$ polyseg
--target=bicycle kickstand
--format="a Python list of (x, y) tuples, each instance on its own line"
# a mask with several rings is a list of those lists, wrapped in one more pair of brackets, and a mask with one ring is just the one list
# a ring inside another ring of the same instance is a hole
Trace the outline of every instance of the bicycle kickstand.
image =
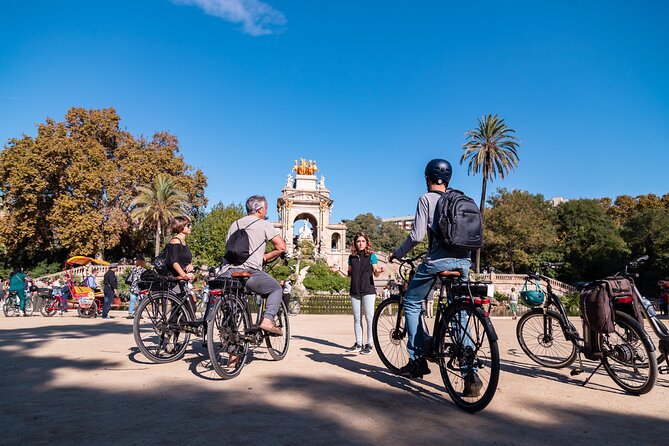
[(590, 380), (601, 366), (602, 366), (602, 362), (601, 361), (593, 371), (581, 385), (582, 386), (584, 387)]

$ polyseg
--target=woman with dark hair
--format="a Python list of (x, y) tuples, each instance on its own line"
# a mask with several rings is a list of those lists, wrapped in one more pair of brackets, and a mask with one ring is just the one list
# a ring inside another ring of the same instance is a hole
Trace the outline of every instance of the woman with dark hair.
[[(353, 310), (355, 342), (352, 347), (348, 348), (346, 352), (359, 352), (364, 355), (372, 352), (372, 324), (376, 294), (373, 277), (377, 277), (383, 272), (383, 268), (378, 265), (378, 261), (368, 237), (365, 233), (361, 232), (355, 235), (351, 248), (351, 253), (348, 260), (348, 274), (351, 279), (350, 295)], [(367, 325), (367, 343), (362, 344), (362, 313), (363, 309)]]
[(186, 237), (191, 233), (192, 229), (191, 220), (185, 216), (177, 216), (171, 220), (170, 226), (173, 236), (167, 246), (167, 253), (170, 264), (170, 269), (175, 277), (181, 277), (190, 282), (194, 279), (192, 260), (192, 253), (186, 243)]
[(25, 293), (25, 284), (27, 276), (23, 271), (22, 267), (16, 267), (10, 275), (9, 282), (9, 291), (16, 291), (19, 298), (21, 315), (27, 316), (25, 309), (26, 294)]

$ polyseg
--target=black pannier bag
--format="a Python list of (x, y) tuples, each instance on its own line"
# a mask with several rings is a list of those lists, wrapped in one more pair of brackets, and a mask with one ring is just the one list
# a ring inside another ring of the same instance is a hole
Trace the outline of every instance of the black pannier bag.
[(580, 310), (581, 316), (594, 331), (598, 333), (608, 334), (614, 332), (614, 313), (611, 302), (608, 284), (604, 281), (596, 281), (580, 292)]
[(603, 281), (607, 283), (611, 300), (615, 303), (615, 300), (619, 298), (633, 298), (629, 304), (618, 304), (625, 306), (623, 311), (637, 320), (642, 327), (644, 324), (644, 319), (641, 307), (641, 302), (640, 297), (635, 292), (631, 282), (627, 278), (618, 276), (611, 276), (603, 279)]

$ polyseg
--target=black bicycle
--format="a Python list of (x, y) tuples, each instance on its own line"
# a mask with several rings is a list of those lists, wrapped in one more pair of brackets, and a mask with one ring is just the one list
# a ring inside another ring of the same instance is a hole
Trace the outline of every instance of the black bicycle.
[[(434, 337), (426, 337), (427, 360), (438, 364), (442, 379), (451, 398), (458, 407), (470, 412), (480, 411), (490, 403), (496, 391), (499, 377), (500, 361), (496, 333), (488, 316), (490, 301), (487, 297), (487, 283), (460, 280), (460, 271), (444, 271), (435, 276), (433, 284), (440, 287), (433, 329)], [(384, 365), (394, 374), (399, 374), (400, 368), (408, 362), (407, 339), (403, 297), (416, 269), (414, 262), (421, 258), (422, 254), (413, 258), (400, 259), (400, 275), (404, 280), (400, 295), (394, 295), (382, 301), (376, 309), (373, 320), (373, 336), (375, 347)], [(425, 333), (430, 333), (422, 312), (421, 319)]]
[(133, 324), (133, 332), (136, 344), (140, 351), (150, 360), (156, 363), (168, 363), (181, 359), (184, 355), (192, 334), (201, 338), (204, 344), (207, 324), (207, 313), (212, 303), (211, 299), (203, 318), (196, 318), (195, 304), (186, 289), (185, 281), (176, 278), (164, 278), (157, 280), (139, 282), (140, 289), (148, 291), (146, 297), (142, 298), (135, 313)]
[[(582, 338), (578, 331), (568, 318), (568, 314), (559, 298), (553, 291), (549, 277), (542, 274), (542, 269), (558, 267), (559, 263), (544, 262), (540, 266), (538, 271), (528, 274), (526, 281), (543, 281), (546, 285), (547, 296), (544, 300), (543, 291), (536, 292), (540, 297), (539, 301), (529, 302), (535, 306), (520, 318), (516, 330), (516, 335), (521, 348), (534, 362), (549, 368), (562, 368), (571, 365), (578, 356), (579, 366), (571, 371), (571, 375), (575, 376), (583, 372), (581, 354), (588, 359), (601, 362), (581, 385), (586, 385), (601, 365), (617, 385), (627, 392), (638, 395), (648, 393), (655, 385), (658, 369), (653, 345), (648, 335), (636, 320), (624, 313), (616, 311), (613, 333), (598, 333), (589, 326), (586, 319), (582, 317), (584, 334)], [(584, 288), (590, 284), (579, 284)]]
[[(9, 290), (5, 300), (2, 306), (5, 317), (11, 317), (21, 314), (20, 309), (20, 301), (19, 297), (18, 292), (13, 290)], [(26, 292), (25, 295), (24, 308), (24, 312), (26, 316), (31, 316), (34, 310), (32, 296), (32, 292)]]
[[(289, 350), (290, 330), (287, 308), (282, 300), (273, 322), (284, 334), (278, 336), (267, 333), (259, 328), (266, 306), (266, 299), (256, 294), (247, 291), (245, 286), (251, 272), (231, 272), (231, 277), (224, 277), (208, 280), (210, 297), (219, 297), (212, 309), (207, 331), (207, 346), (212, 366), (222, 379), (232, 379), (240, 374), (248, 359), (250, 346), (259, 347), (265, 344), (271, 357), (275, 360), (282, 360)], [(252, 306), (257, 311), (252, 325)]]

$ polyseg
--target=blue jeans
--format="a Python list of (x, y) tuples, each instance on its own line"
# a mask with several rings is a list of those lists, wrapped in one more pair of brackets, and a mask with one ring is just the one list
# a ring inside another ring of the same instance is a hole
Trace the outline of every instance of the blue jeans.
[(133, 314), (135, 306), (139, 298), (139, 294), (136, 294), (131, 292), (130, 295), (129, 305), (128, 310), (129, 315)]
[(107, 317), (110, 310), (110, 308), (113, 302), (114, 294), (114, 290), (112, 289), (105, 288), (104, 291), (104, 299), (103, 304), (102, 317)]
[(467, 280), (471, 261), (468, 259), (446, 258), (447, 259), (429, 260), (419, 265), (413, 278), (409, 284), (407, 291), (404, 297), (404, 308), (408, 338), (407, 347), (409, 355), (412, 360), (420, 357), (424, 355), (424, 332), (420, 317), (422, 309), (422, 304), (434, 284), (436, 274), (443, 271), (450, 270), (461, 270), (463, 280)]

